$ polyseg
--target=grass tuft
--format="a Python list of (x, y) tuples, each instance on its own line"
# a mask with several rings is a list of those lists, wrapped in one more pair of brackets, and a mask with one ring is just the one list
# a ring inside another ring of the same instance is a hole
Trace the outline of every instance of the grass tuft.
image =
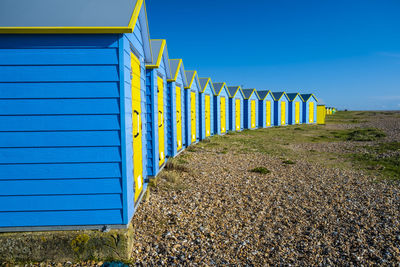
[(362, 128), (364, 129), (359, 129), (353, 130), (350, 132), (348, 134), (347, 140), (350, 141), (375, 141), (386, 136), (386, 134), (382, 131), (378, 129), (374, 128)]
[(297, 163), (291, 160), (285, 160), (281, 163), (288, 165), (293, 165)]
[(187, 169), (186, 164), (188, 163), (186, 160), (177, 158), (169, 158), (165, 166), (165, 169), (170, 170), (183, 171), (187, 171)]
[(254, 173), (265, 174), (269, 174), (271, 171), (264, 167), (257, 167), (251, 170), (250, 171)]
[(372, 146), (364, 147), (367, 149), (367, 153), (354, 153), (349, 155), (353, 162), (362, 167), (370, 171), (375, 171), (383, 178), (391, 180), (400, 181), (400, 142), (393, 142), (389, 143), (382, 143)]

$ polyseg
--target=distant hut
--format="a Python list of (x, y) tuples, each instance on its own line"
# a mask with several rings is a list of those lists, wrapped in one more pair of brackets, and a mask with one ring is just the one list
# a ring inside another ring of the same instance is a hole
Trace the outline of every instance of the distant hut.
[(201, 89), (200, 93), (199, 91), (200, 111), (199, 110), (200, 117), (199, 121), (200, 139), (202, 140), (213, 135), (214, 135), (214, 101), (215, 91), (212, 82), (210, 78), (199, 78)]
[(303, 122), (302, 118), (303, 116), (303, 104), (304, 100), (303, 99), (299, 93), (288, 93), (287, 95), (290, 101), (289, 102), (289, 117), (288, 124), (293, 125), (298, 124), (302, 124)]
[(200, 139), (199, 134), (199, 125), (198, 121), (200, 117), (199, 116), (200, 105), (199, 96), (199, 92), (201, 91), (201, 87), (197, 72), (198, 71), (185, 71), (186, 77), (189, 85), (185, 89), (186, 99), (185, 97), (186, 105), (186, 112), (185, 116), (186, 120), (186, 129), (188, 133), (186, 137), (187, 137), (186, 143), (189, 145), (193, 143), (197, 143)]
[(171, 98), (167, 101), (168, 126), (167, 133), (168, 139), (167, 137), (168, 143), (167, 156), (171, 156), (174, 157), (186, 147), (186, 136), (187, 134), (185, 126), (185, 89), (188, 85), (186, 77), (183, 63), (181, 59), (170, 59), (171, 74), (171, 78), (168, 82), (168, 90), (171, 92), (167, 95)]
[(257, 92), (256, 89), (243, 89), (243, 93), (245, 98), (244, 101), (244, 128), (247, 129), (256, 129), (258, 126), (258, 112), (259, 104), (258, 106), (259, 97)]
[(229, 94), (230, 92), (229, 105), (229, 111), (230, 115), (229, 124), (229, 130), (232, 131), (242, 131), (244, 128), (244, 95), (242, 90), (240, 86), (228, 86)]
[(154, 139), (148, 140), (148, 166), (149, 176), (156, 176), (166, 163), (167, 139), (167, 104), (170, 93), (168, 89), (167, 82), (171, 77), (171, 73), (166, 42), (167, 41), (157, 39), (155, 40), (151, 40), (151, 46), (153, 58), (152, 64), (146, 64), (146, 74), (148, 83), (146, 85), (149, 95), (151, 95), (150, 109), (152, 112), (150, 117), (151, 125), (148, 130), (148, 135), (156, 137)]
[(317, 115), (317, 108), (316, 108), (318, 100), (317, 99), (314, 95), (315, 94), (302, 94), (303, 102), (303, 123), (310, 124), (314, 124), (316, 123)]
[(317, 124), (322, 125), (326, 124), (325, 123), (326, 112), (326, 108), (325, 105), (321, 104), (318, 104), (317, 107)]
[(274, 107), (273, 109), (274, 100), (273, 96), (271, 92), (272, 91), (260, 90), (256, 92), (258, 92), (259, 100), (259, 107), (258, 118), (259, 128), (263, 128), (270, 127), (274, 125)]
[(214, 125), (216, 133), (216, 134), (221, 135), (226, 134), (228, 130), (230, 114), (229, 113), (229, 100), (230, 94), (226, 84), (224, 82), (222, 83), (213, 83), (213, 86), (215, 90), (214, 103)]
[(274, 98), (274, 122), (275, 126), (284, 126), (288, 124), (289, 116), (289, 110), (288, 108), (290, 100), (285, 92), (272, 92), (272, 94)]

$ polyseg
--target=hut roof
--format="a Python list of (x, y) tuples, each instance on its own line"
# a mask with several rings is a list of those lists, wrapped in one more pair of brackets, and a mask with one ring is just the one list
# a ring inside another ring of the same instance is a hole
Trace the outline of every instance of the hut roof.
[(317, 102), (318, 100), (315, 96), (314, 94), (301, 94), (301, 96), (304, 102), (305, 100), (305, 102), (309, 101), (309, 100), (312, 96)]
[(209, 86), (210, 84), (210, 86), (212, 90), (214, 95), (215, 95), (215, 90), (213, 84), (211, 80), (211, 78), (199, 78), (199, 80), (201, 88), (201, 92), (202, 94), (205, 90), (208, 84)]
[(302, 94), (296, 93), (287, 93), (287, 95), (290, 101), (294, 101), (297, 96), (299, 96), (302, 101), (304, 101), (301, 95)]
[(172, 76), (170, 80), (167, 81), (172, 82), (176, 82), (179, 74), (179, 72), (181, 72), (183, 80), (183, 86), (186, 87), (188, 83), (186, 77), (182, 59), (169, 59), (169, 61), (171, 72), (171, 76)]
[(143, 6), (144, 0), (95, 0), (26, 0), (0, 0), (0, 33), (132, 33), (139, 15), (141, 7)]
[(259, 90), (261, 91), (257, 91), (259, 96), (260, 100), (264, 100), (270, 93), (273, 99), (274, 97), (272, 95), (271, 91), (269, 90)]

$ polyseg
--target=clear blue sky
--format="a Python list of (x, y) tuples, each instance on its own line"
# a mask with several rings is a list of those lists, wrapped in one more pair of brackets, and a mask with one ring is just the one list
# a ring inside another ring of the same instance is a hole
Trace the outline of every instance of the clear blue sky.
[(214, 82), (224, 81), (229, 85), (241, 85), (252, 88), (305, 93), (312, 92), (327, 104), (335, 107), (362, 110), (373, 109), (400, 110), (400, 0), (249, 0), (245, 1), (215, 0), (194, 1), (190, 0), (146, 0), (151, 38), (162, 38), (167, 40), (170, 58), (183, 58), (186, 70), (196, 69), (201, 77), (211, 77)]

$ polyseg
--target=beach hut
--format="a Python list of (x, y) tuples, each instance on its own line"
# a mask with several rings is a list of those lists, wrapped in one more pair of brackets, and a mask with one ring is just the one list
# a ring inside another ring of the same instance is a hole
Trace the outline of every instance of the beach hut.
[(231, 131), (242, 131), (244, 128), (244, 95), (242, 90), (240, 86), (230, 86), (232, 87), (228, 87), (229, 93), (230, 94), (229, 101), (229, 115), (230, 113), (229, 120), (229, 125), (228, 130)]
[(326, 108), (325, 105), (319, 104), (317, 106), (317, 124), (322, 125), (326, 124), (325, 123), (326, 112)]
[(0, 232), (11, 231), (38, 231), (117, 228), (127, 227), (147, 187), (147, 132), (148, 116), (145, 81), (146, 75), (145, 65), (153, 63), (144, 1), (96, 1), (96, 9), (93, 9), (93, 1), (80, 0), (58, 1), (47, 0), (25, 1), (0, 1), (0, 96)]
[(274, 107), (273, 109), (274, 99), (271, 91), (263, 90), (261, 91), (256, 91), (258, 92), (259, 100), (259, 107), (258, 118), (259, 128), (264, 128), (273, 126), (274, 124), (273, 117), (274, 119)]
[(215, 95), (215, 91), (212, 82), (210, 78), (199, 78), (201, 89), (199, 93), (199, 109), (200, 107), (199, 114), (200, 114), (199, 123), (200, 139), (202, 140), (206, 138), (214, 135), (214, 102), (213, 100)]
[(318, 101), (316, 97), (312, 94), (301, 94), (301, 95), (303, 99), (303, 123), (310, 124), (314, 124), (316, 123), (317, 115), (317, 108), (316, 108)]
[(186, 143), (189, 145), (193, 143), (197, 143), (200, 137), (199, 134), (199, 125), (198, 121), (200, 117), (199, 114), (200, 107), (199, 106), (199, 92), (201, 91), (201, 87), (197, 72), (198, 71), (184, 71), (189, 85), (185, 88), (186, 102), (186, 116), (185, 114), (186, 122), (185, 120), (186, 126), (186, 130), (188, 133), (186, 137)]
[(290, 100), (285, 92), (272, 92), (272, 94), (274, 98), (274, 125), (277, 126), (284, 126), (288, 124), (289, 114), (289, 108), (288, 108)]
[(256, 89), (243, 89), (244, 99), (244, 128), (247, 129), (256, 129), (258, 126), (258, 114), (259, 104), (258, 106), (259, 97), (257, 92)]
[(168, 126), (167, 113), (168, 109), (167, 104), (170, 97), (170, 92), (167, 85), (168, 80), (171, 79), (171, 73), (166, 42), (165, 40), (157, 39), (151, 41), (152, 56), (153, 60), (151, 64), (146, 64), (146, 95), (151, 100), (147, 104), (148, 111), (147, 134), (150, 138), (147, 138), (147, 162), (148, 176), (155, 177), (165, 165), (167, 158), (167, 132)]
[(293, 125), (298, 124), (302, 124), (303, 122), (302, 118), (303, 114), (302, 110), (303, 108), (303, 104), (304, 100), (303, 99), (299, 93), (288, 93), (287, 95), (290, 101), (289, 102), (289, 115), (288, 124)]
[(167, 119), (168, 123), (167, 134), (167, 156), (175, 156), (182, 151), (186, 146), (186, 130), (184, 120), (185, 122), (185, 113), (183, 112), (185, 109), (185, 89), (188, 85), (186, 77), (183, 63), (181, 59), (171, 59), (169, 60), (171, 71), (171, 79), (168, 80), (168, 88), (169, 92), (166, 96), (170, 98), (167, 101)]
[(214, 102), (214, 124), (215, 134), (220, 135), (226, 134), (228, 130), (229, 126), (229, 121), (230, 117), (229, 110), (229, 100), (230, 94), (226, 84), (224, 83), (212, 83), (215, 91)]

